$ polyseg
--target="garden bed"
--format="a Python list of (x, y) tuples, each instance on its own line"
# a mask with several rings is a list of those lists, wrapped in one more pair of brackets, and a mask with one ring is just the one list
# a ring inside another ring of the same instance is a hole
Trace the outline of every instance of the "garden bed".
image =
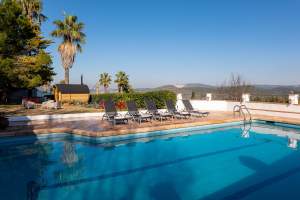
[(99, 112), (103, 111), (104, 110), (88, 105), (66, 105), (66, 104), (62, 106), (62, 109), (56, 109), (58, 110), (52, 109), (46, 109), (42, 108), (38, 105), (37, 108), (31, 109), (27, 109), (25, 108), (21, 105), (0, 105), (0, 112), (4, 113), (4, 115), (9, 116), (21, 116), (34, 115), (63, 114), (80, 113)]

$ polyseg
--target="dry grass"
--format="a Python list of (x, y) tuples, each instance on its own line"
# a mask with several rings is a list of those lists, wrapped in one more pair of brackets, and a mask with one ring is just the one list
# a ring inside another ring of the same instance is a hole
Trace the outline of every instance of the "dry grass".
[(63, 104), (62, 109), (54, 110), (56, 109), (42, 109), (39, 105), (37, 108), (33, 109), (27, 109), (25, 108), (21, 105), (0, 105), (0, 113), (3, 113), (8, 116), (17, 116), (34, 115), (53, 114), (63, 114), (80, 113), (95, 112), (99, 112), (102, 110), (96, 108), (83, 105), (64, 105)]

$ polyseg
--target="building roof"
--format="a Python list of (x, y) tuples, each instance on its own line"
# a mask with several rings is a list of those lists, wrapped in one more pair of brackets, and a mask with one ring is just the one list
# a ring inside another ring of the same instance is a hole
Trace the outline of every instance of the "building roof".
[(89, 94), (90, 91), (89, 90), (88, 86), (83, 84), (57, 84), (53, 86), (55, 87), (63, 94)]

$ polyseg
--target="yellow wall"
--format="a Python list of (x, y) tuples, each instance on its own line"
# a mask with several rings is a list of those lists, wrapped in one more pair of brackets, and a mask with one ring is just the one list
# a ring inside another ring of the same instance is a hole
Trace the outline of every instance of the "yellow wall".
[(85, 103), (87, 103), (89, 99), (89, 94), (61, 94), (61, 92), (59, 92), (55, 87), (54, 89), (54, 93), (55, 101), (66, 102), (75, 101), (79, 101)]
[(59, 101), (76, 101), (85, 102), (87, 103), (89, 99), (89, 94), (59, 94)]

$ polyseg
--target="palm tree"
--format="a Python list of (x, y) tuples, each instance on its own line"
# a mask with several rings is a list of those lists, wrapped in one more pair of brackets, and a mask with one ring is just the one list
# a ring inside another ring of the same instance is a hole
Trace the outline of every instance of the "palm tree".
[(78, 22), (77, 16), (67, 15), (65, 15), (65, 17), (64, 21), (58, 20), (54, 21), (54, 23), (57, 27), (57, 29), (52, 32), (52, 36), (55, 37), (62, 38), (62, 41), (58, 48), (58, 50), (61, 56), (62, 62), (63, 67), (65, 71), (65, 84), (69, 84), (69, 71), (72, 67), (74, 63), (77, 52), (82, 52), (82, 48), (81, 45), (85, 43), (85, 35), (82, 31), (84, 27), (84, 23)]
[(112, 80), (111, 81), (111, 76), (107, 73), (102, 73), (101, 75), (100, 73), (100, 78), (99, 82), (101, 86), (102, 85), (104, 88), (105, 93), (107, 93), (107, 90), (110, 85)]
[(119, 71), (116, 75), (115, 84), (116, 82), (118, 86), (118, 90), (121, 94), (123, 91), (127, 91), (127, 88), (129, 88), (129, 79), (128, 75), (124, 72), (123, 71)]

